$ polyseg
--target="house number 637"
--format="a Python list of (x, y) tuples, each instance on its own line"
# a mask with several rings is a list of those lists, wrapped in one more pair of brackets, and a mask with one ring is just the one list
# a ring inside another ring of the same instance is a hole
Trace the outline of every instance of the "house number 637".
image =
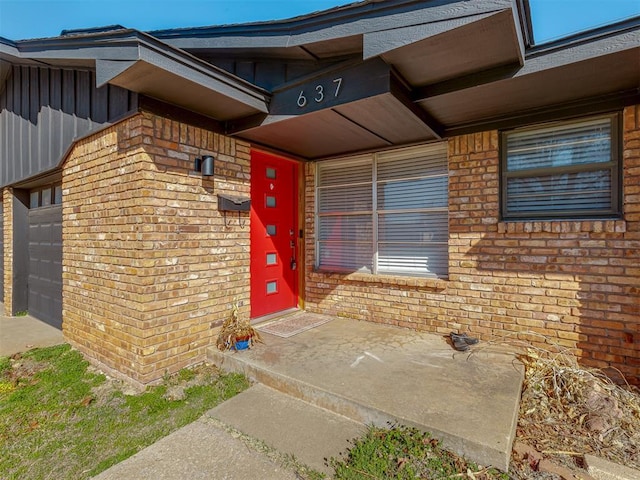
[[(326, 99), (325, 89), (323, 85), (316, 85), (314, 91), (313, 100), (317, 103), (321, 103)], [(334, 98), (338, 97), (340, 91), (343, 78), (339, 76), (332, 81), (335, 87), (333, 94)], [(302, 108), (306, 106), (308, 101), (304, 91), (305, 90), (301, 90), (297, 100), (298, 107)]]

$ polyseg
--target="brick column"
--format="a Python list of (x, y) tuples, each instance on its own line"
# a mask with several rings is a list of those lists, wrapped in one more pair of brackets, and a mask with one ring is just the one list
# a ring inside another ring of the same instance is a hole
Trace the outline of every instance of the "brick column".
[[(151, 383), (182, 368), (204, 361), (206, 348), (215, 343), (215, 327), (227, 317), (234, 302), (240, 303), (240, 315), (249, 315), (249, 217), (226, 223), (217, 208), (218, 193), (249, 196), (250, 150), (248, 145), (200, 128), (145, 113), (134, 116), (79, 142), (68, 157), (63, 170), (63, 292), (64, 332), (67, 339), (90, 358), (118, 375), (142, 384)], [(209, 153), (216, 154), (215, 175), (207, 178), (193, 171), (193, 157)]]
[(4, 270), (4, 277), (3, 281), (4, 289), (4, 315), (9, 316), (13, 314), (13, 221), (13, 193), (11, 188), (7, 187), (2, 190), (3, 214), (3, 240), (4, 250), (3, 254)]

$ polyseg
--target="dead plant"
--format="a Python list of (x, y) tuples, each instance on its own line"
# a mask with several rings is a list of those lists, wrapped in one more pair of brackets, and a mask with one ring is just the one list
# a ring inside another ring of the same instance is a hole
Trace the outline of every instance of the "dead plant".
[(262, 341), (260, 334), (251, 325), (248, 319), (240, 319), (238, 305), (234, 302), (230, 316), (224, 322), (218, 335), (216, 343), (218, 348), (223, 351), (228, 350), (235, 349), (237, 341), (243, 339), (247, 339), (250, 347), (257, 343)]
[(577, 459), (585, 454), (592, 454), (635, 469), (640, 469), (640, 392), (635, 386), (615, 384), (602, 370), (579, 366), (576, 358), (568, 349), (550, 344), (548, 349), (534, 348), (528, 343), (507, 335), (485, 343), (476, 352), (498, 346), (506, 348), (517, 356), (525, 366), (525, 372), (517, 431), (517, 438), (545, 456), (557, 459), (562, 456), (565, 463), (580, 463)]

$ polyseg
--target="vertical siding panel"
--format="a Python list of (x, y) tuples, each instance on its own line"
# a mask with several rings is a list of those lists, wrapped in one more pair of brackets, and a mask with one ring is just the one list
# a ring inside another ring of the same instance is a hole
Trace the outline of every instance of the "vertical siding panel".
[(11, 118), (13, 95), (13, 68), (12, 71), (7, 78), (4, 92), (2, 94), (3, 103), (0, 111), (1, 119), (2, 131), (0, 131), (1, 138), (0, 151), (0, 186), (8, 183), (9, 173), (9, 164), (11, 160), (9, 153), (10, 144), (12, 143), (9, 135)]
[(21, 101), (20, 89), (21, 81), (21, 67), (14, 66), (12, 70), (12, 77), (8, 89), (11, 115), (7, 122), (7, 137), (8, 141), (7, 166), (7, 184), (11, 178), (15, 178), (18, 167), (19, 157), (21, 153), (19, 132), (20, 128), (19, 118)]
[(128, 91), (119, 87), (109, 85), (109, 99), (108, 120), (111, 121), (127, 113), (128, 109)]
[(271, 89), (276, 86), (284, 83), (286, 76), (285, 65), (277, 63), (257, 63), (255, 67), (255, 84), (267, 89)]
[(99, 124), (103, 124), (107, 122), (108, 116), (108, 86), (103, 86), (99, 88), (95, 88), (96, 79), (95, 78), (95, 74), (92, 73), (91, 81), (93, 86), (92, 91), (91, 113), (91, 117), (93, 121)]
[(254, 83), (255, 77), (255, 62), (245, 62), (241, 61), (236, 63), (236, 75), (243, 79), (252, 83)]
[(62, 71), (59, 69), (52, 69), (50, 75), (50, 95), (51, 115), (50, 119), (51, 123), (50, 155), (56, 157), (63, 149), (62, 109)]
[(77, 71), (77, 80), (76, 84), (77, 88), (76, 95), (76, 107), (75, 111), (78, 118), (82, 120), (81, 124), (83, 130), (90, 128), (91, 100), (91, 79), (89, 71)]
[(38, 67), (29, 67), (29, 122), (26, 124), (29, 131), (29, 144), (30, 160), (25, 166), (29, 176), (40, 170), (46, 165), (46, 161), (42, 158), (39, 146), (38, 130), (40, 127), (38, 124), (38, 116), (40, 95), (39, 94), (40, 84)]
[(27, 165), (31, 160), (31, 152), (29, 149), (29, 93), (29, 67), (20, 67), (20, 116), (17, 118), (20, 123), (18, 143), (20, 141), (20, 157), (27, 161), (20, 161), (18, 158), (18, 164), (15, 172), (22, 177), (26, 177), (28, 170)]
[(76, 126), (75, 121), (75, 94), (76, 90), (75, 73), (73, 70), (62, 70), (62, 110), (61, 114), (62, 134), (62, 140), (60, 148), (56, 153), (56, 158), (58, 158), (63, 154), (64, 146), (70, 145), (76, 135), (75, 130)]
[(130, 112), (138, 109), (139, 99), (139, 94), (136, 92), (131, 91), (127, 91), (128, 95), (129, 102), (128, 103), (127, 112)]
[(216, 59), (211, 62), (213, 63), (218, 67), (230, 73), (235, 74), (234, 67), (235, 63), (233, 60), (221, 59)]
[(76, 102), (75, 129), (74, 138), (77, 138), (87, 132), (92, 128), (91, 113), (91, 79), (90, 72), (86, 71), (76, 71)]
[(51, 154), (50, 141), (53, 126), (51, 120), (50, 97), (50, 70), (47, 68), (40, 68), (40, 106), (39, 131), (39, 147), (40, 155), (45, 163), (50, 164), (52, 158)]
[(38, 120), (39, 102), (40, 97), (39, 92), (40, 88), (39, 67), (30, 67), (29, 72), (29, 86), (30, 90), (29, 95), (29, 120), (33, 125), (37, 125)]
[(7, 144), (6, 169), (7, 175), (4, 184), (8, 183), (15, 170), (14, 164), (16, 152), (15, 151), (15, 112), (16, 108), (15, 104), (16, 90), (15, 82), (16, 72), (16, 66), (12, 70), (12, 75), (7, 86), (7, 97), (8, 111), (11, 112), (6, 122), (7, 126)]

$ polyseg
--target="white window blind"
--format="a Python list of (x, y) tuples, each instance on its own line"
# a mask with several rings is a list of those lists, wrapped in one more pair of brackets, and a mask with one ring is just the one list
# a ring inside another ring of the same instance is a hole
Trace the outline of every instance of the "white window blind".
[(440, 144), (424, 147), (417, 147), (355, 158), (319, 163), (317, 177), (317, 194), (318, 254), (317, 265), (319, 269), (436, 277), (446, 277), (448, 266), (448, 179), (446, 144)]
[(373, 201), (372, 164), (369, 157), (349, 161), (342, 164), (321, 165), (318, 170), (317, 189), (318, 219), (318, 266), (323, 269), (373, 272), (373, 228), (372, 215)]
[(503, 142), (507, 158), (503, 167), (503, 217), (508, 218), (537, 217), (563, 217), (613, 214), (617, 209), (617, 166), (614, 117), (609, 116), (530, 130), (507, 133)]

